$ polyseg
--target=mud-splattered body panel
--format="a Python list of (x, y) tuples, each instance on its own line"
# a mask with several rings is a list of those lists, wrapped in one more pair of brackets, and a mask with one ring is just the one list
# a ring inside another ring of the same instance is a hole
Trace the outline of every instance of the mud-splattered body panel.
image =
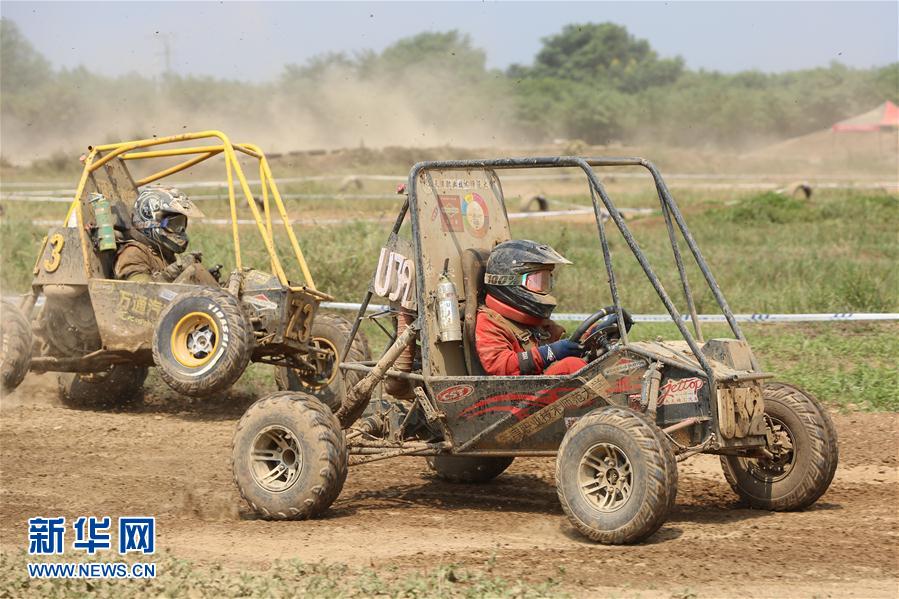
[[(554, 451), (567, 430), (577, 419), (594, 409), (611, 404), (631, 407), (637, 411), (645, 411), (642, 398), (643, 380), (650, 363), (648, 359), (624, 349), (619, 349), (602, 357), (573, 376), (463, 377), (432, 378), (429, 382), (440, 409), (444, 412), (456, 446), (473, 451)], [(709, 390), (704, 380), (685, 370), (669, 367), (663, 369), (656, 415), (656, 422), (662, 427), (692, 417), (700, 419), (700, 423), (682, 435), (687, 442), (699, 442), (707, 430), (710, 415)]]

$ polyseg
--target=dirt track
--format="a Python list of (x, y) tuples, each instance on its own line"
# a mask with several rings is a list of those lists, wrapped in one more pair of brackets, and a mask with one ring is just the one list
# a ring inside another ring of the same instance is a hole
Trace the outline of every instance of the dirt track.
[(2, 450), (0, 548), (6, 551), (26, 548), (27, 518), (39, 515), (157, 515), (158, 547), (179, 557), (237, 567), (267, 568), (273, 558), (340, 561), (353, 565), (428, 568), (445, 562), (478, 568), (495, 555), (494, 574), (541, 582), (553, 576), (574, 594), (607, 594), (657, 596), (882, 596), (899, 596), (899, 417), (894, 414), (834, 414), (840, 438), (841, 462), (831, 490), (808, 512), (778, 514), (739, 508), (714, 459), (702, 456), (681, 465), (678, 503), (668, 523), (646, 544), (630, 547), (597, 547), (578, 538), (562, 514), (552, 482), (551, 459), (520, 459), (494, 483), (477, 487), (448, 485), (429, 476), (422, 458), (389, 460), (352, 469), (342, 494), (326, 519), (309, 522), (272, 523), (255, 519), (239, 501), (230, 476), (230, 441), (235, 422), (250, 399), (194, 405), (176, 402), (152, 403), (133, 413), (73, 411), (56, 405), (49, 374), (31, 378), (13, 395), (3, 399), (0, 420)]

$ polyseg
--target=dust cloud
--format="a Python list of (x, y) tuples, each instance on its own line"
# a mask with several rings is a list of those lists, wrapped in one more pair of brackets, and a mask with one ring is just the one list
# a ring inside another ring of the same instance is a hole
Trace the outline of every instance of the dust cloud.
[(402, 79), (378, 78), (359, 79), (351, 70), (331, 69), (312, 80), (258, 84), (204, 80), (181, 80), (175, 90), (145, 81), (132, 87), (121, 85), (110, 86), (91, 99), (88, 105), (39, 115), (32, 123), (6, 115), (0, 135), (3, 159), (18, 165), (62, 152), (69, 155), (83, 151), (89, 145), (211, 129), (223, 130), (234, 141), (253, 141), (270, 152), (361, 147), (380, 148), (389, 146), (422, 147), (448, 146), (483, 147), (513, 144), (521, 141), (504, 122), (511, 113), (511, 101), (502, 91), (469, 93), (464, 82), (424, 71), (410, 71)]

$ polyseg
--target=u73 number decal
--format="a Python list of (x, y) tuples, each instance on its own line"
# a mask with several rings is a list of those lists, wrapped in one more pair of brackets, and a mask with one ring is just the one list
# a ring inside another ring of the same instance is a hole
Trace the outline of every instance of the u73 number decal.
[(50, 248), (50, 251), (48, 256), (43, 263), (44, 271), (51, 274), (57, 270), (61, 262), (61, 254), (65, 241), (63, 235), (59, 233), (56, 233), (49, 239), (48, 244)]

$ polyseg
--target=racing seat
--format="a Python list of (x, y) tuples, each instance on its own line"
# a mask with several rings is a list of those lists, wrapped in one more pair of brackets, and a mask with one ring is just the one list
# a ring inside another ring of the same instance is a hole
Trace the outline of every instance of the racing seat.
[(484, 302), (486, 292), (482, 284), (489, 254), (488, 250), (470, 248), (463, 251), (461, 263), (464, 292), (463, 345), (466, 365), (469, 376), (485, 376), (486, 374), (479, 360), (476, 348), (475, 331), (478, 307)]

